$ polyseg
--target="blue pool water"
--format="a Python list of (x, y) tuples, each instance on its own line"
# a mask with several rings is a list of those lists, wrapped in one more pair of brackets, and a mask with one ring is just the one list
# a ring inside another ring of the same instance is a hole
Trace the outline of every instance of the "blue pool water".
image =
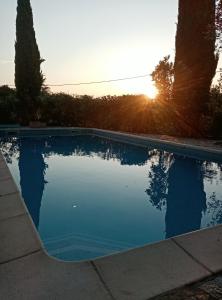
[(10, 169), (20, 189), (25, 202), (43, 242), (44, 246), (50, 255), (66, 261), (76, 261), (95, 258), (162, 240), (177, 235), (222, 223), (222, 165), (215, 162), (197, 160), (150, 148), (133, 146), (96, 137), (83, 135), (79, 136), (35, 137), (5, 138), (1, 140), (1, 147)]

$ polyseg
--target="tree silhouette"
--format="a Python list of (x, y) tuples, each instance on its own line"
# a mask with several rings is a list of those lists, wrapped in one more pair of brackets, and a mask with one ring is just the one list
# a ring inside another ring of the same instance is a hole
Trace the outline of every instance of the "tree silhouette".
[(175, 77), (173, 91), (173, 98), (180, 116), (186, 119), (191, 129), (191, 130), (195, 127), (197, 131), (201, 131), (201, 116), (207, 112), (207, 106), (209, 99), (209, 93), (213, 77), (214, 77), (218, 61), (218, 57), (215, 53), (216, 36), (215, 15), (216, 8), (215, 1), (209, 0), (179, 0), (179, 13), (176, 40), (175, 73), (174, 71)]
[(20, 101), (20, 116), (24, 122), (25, 121), (33, 120), (37, 119), (37, 113), (39, 105), (38, 98), (40, 94), (44, 79), (40, 66), (43, 61), (40, 56), (40, 54), (36, 40), (33, 22), (33, 17), (31, 5), (29, 0), (18, 0), (17, 10), (16, 29), (15, 57), (15, 81), (17, 96)]

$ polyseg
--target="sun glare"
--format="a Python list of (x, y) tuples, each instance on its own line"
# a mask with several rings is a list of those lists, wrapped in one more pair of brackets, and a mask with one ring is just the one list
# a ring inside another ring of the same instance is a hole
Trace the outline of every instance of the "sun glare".
[[(107, 77), (112, 78), (118, 77), (121, 78), (139, 75), (142, 74), (149, 74), (154, 67), (149, 59), (149, 56), (152, 57), (152, 61), (155, 58), (155, 53), (148, 50), (145, 44), (145, 46), (141, 48), (136, 46), (132, 47), (126, 47), (121, 49), (111, 51), (109, 54), (109, 63), (107, 67), (108, 72)], [(131, 80), (121, 81), (113, 83), (113, 90), (115, 90), (117, 94), (142, 94), (146, 95), (148, 100), (154, 100), (158, 94), (158, 91), (152, 81), (152, 77), (148, 75), (143, 78), (138, 78)]]
[(151, 85), (147, 87), (147, 92), (146, 90), (145, 94), (149, 99), (154, 100), (158, 94), (158, 91), (154, 85)]

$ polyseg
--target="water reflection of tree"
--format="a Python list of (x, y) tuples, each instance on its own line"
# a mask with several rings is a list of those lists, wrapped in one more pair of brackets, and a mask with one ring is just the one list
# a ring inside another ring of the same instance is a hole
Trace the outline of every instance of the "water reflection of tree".
[(203, 176), (202, 167), (200, 162), (192, 159), (176, 156), (174, 156), (174, 160), (169, 170), (168, 184), (167, 207), (165, 220), (166, 224), (166, 236), (167, 238), (192, 231), (200, 229), (201, 225), (202, 214), (206, 209), (206, 195), (204, 191)]
[(13, 137), (9, 138), (0, 140), (0, 147), (1, 151), (5, 158), (7, 163), (11, 164), (12, 162), (12, 158), (14, 157), (18, 157), (19, 149), (18, 139)]
[(37, 228), (39, 225), (39, 220), (42, 197), (46, 182), (45, 179), (45, 173), (47, 166), (44, 161), (44, 157), (55, 155), (69, 156), (73, 155), (84, 156), (98, 156), (105, 160), (116, 159), (123, 165), (144, 165), (148, 158), (148, 152), (146, 148), (142, 147), (137, 147), (107, 140), (101, 139), (97, 137), (89, 136), (76, 136), (72, 137), (63, 136), (59, 137), (50, 137), (32, 138), (28, 137), (20, 138), (8, 138), (2, 141), (1, 146), (8, 163), (12, 163), (12, 158), (15, 158), (19, 160), (20, 181), (21, 190), (23, 198)]
[(220, 170), (221, 175), (220, 173), (221, 180), (222, 178), (222, 165), (219, 165), (219, 164), (206, 161), (204, 162), (203, 162), (202, 166), (204, 177), (212, 183), (214, 178), (217, 177), (219, 170)]
[(166, 204), (167, 195), (168, 183), (168, 174), (171, 158), (170, 160), (171, 155), (170, 154), (166, 152), (157, 151), (154, 151), (150, 152), (151, 157), (150, 162), (151, 160), (151, 164), (149, 173), (150, 185), (146, 192), (149, 197), (152, 204), (154, 206), (159, 210), (162, 210), (163, 206), (164, 208)]
[(72, 137), (62, 136), (60, 137), (52, 137), (45, 140), (49, 148), (45, 149), (45, 153), (50, 155), (54, 154), (66, 156), (70, 155), (87, 156), (96, 156), (101, 158), (104, 160), (116, 159), (123, 165), (143, 165), (147, 162), (148, 158), (148, 151), (145, 147), (141, 147), (122, 143), (106, 139), (102, 139), (98, 137), (94, 136), (80, 136)]
[[(206, 209), (206, 198), (203, 185), (203, 177), (211, 182), (217, 178), (219, 184), (222, 180), (222, 165), (209, 162), (200, 162), (196, 160), (188, 159), (174, 155), (161, 151), (150, 151), (143, 147), (137, 147), (92, 136), (76, 136), (70, 137), (64, 136), (50, 137), (32, 138), (31, 143), (29, 138), (9, 138), (1, 141), (0, 146), (8, 163), (12, 162), (13, 157), (19, 158), (19, 164), (21, 180), (22, 193), (28, 207), (33, 213), (35, 222), (38, 227), (39, 219), (39, 212), (41, 204), (41, 200), (45, 184), (45, 179), (44, 179), (46, 167), (43, 157), (54, 155), (69, 156), (73, 155), (94, 157), (95, 156), (105, 160), (116, 159), (123, 165), (139, 165), (150, 164), (149, 178), (150, 184), (146, 192), (152, 205), (159, 210), (166, 208), (166, 235), (167, 237), (193, 230), (199, 229), (201, 220), (202, 214)], [(212, 220), (209, 225), (222, 223), (222, 200), (217, 199), (216, 195), (211, 195), (208, 204), (208, 208), (207, 212), (212, 215)], [(36, 207), (32, 206), (30, 199), (35, 203)], [(28, 190), (27, 186), (31, 187), (32, 193)], [(37, 199), (33, 201), (33, 194), (35, 199)]]
[(38, 228), (39, 224), (39, 220), (41, 203), (44, 189), (46, 183), (45, 178), (45, 173), (47, 166), (44, 161), (43, 154), (42, 154), (45, 145), (42, 141), (37, 139), (33, 139), (31, 143), (25, 138), (21, 138), (19, 145), (19, 161), (20, 179), (20, 183), (22, 195), (28, 209), (37, 228)]
[[(69, 156), (75, 155), (82, 156), (96, 156), (101, 158), (104, 160), (116, 159), (123, 165), (144, 165), (147, 161), (149, 157), (147, 148), (132, 145), (114, 141), (106, 139), (102, 139), (98, 137), (89, 135), (89, 136), (80, 135), (78, 136), (59, 136), (41, 137), (42, 149), (42, 153), (46, 156), (54, 155)], [(18, 156), (19, 148), (19, 144), (23, 138), (14, 140), (10, 138), (2, 141), (0, 145), (1, 149), (5, 149), (4, 154), (6, 158), (7, 156), (10, 164), (11, 158)], [(29, 138), (25, 138), (28, 140)]]
[(153, 206), (160, 210), (166, 207), (166, 214), (165, 218), (166, 226), (166, 238), (170, 237), (198, 229), (200, 228), (201, 224), (202, 213), (206, 210), (206, 196), (204, 191), (203, 178), (203, 172), (201, 163), (199, 161), (178, 156), (162, 152), (156, 152), (151, 160), (151, 165), (149, 175), (150, 185), (146, 192), (149, 197), (149, 199)]
[[(210, 217), (211, 218), (207, 226), (211, 227), (220, 224), (222, 224), (222, 198), (215, 193), (217, 192), (212, 192), (208, 199), (207, 208), (207, 213)], [(206, 180), (212, 184), (214, 180), (217, 185), (221, 185), (222, 177), (222, 166), (221, 164), (205, 162), (204, 164), (203, 162), (203, 169), (205, 180)]]
[(208, 214), (212, 215), (211, 216), (211, 219), (209, 223), (208, 224), (209, 227), (215, 226), (219, 224), (222, 224), (222, 199), (217, 199), (215, 191), (210, 197), (210, 201), (208, 202), (208, 206), (207, 210)]

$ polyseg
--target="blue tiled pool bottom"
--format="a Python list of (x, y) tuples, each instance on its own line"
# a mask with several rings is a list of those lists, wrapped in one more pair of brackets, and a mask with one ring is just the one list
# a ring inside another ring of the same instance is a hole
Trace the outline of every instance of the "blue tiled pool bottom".
[(1, 139), (1, 147), (10, 169), (20, 189), (26, 205), (39, 232), (45, 248), (50, 255), (66, 261), (77, 261), (90, 259), (122, 251), (192, 231), (222, 223), (222, 165), (214, 162), (197, 160), (164, 151), (135, 146), (112, 141), (89, 135), (80, 136), (30, 137)]

